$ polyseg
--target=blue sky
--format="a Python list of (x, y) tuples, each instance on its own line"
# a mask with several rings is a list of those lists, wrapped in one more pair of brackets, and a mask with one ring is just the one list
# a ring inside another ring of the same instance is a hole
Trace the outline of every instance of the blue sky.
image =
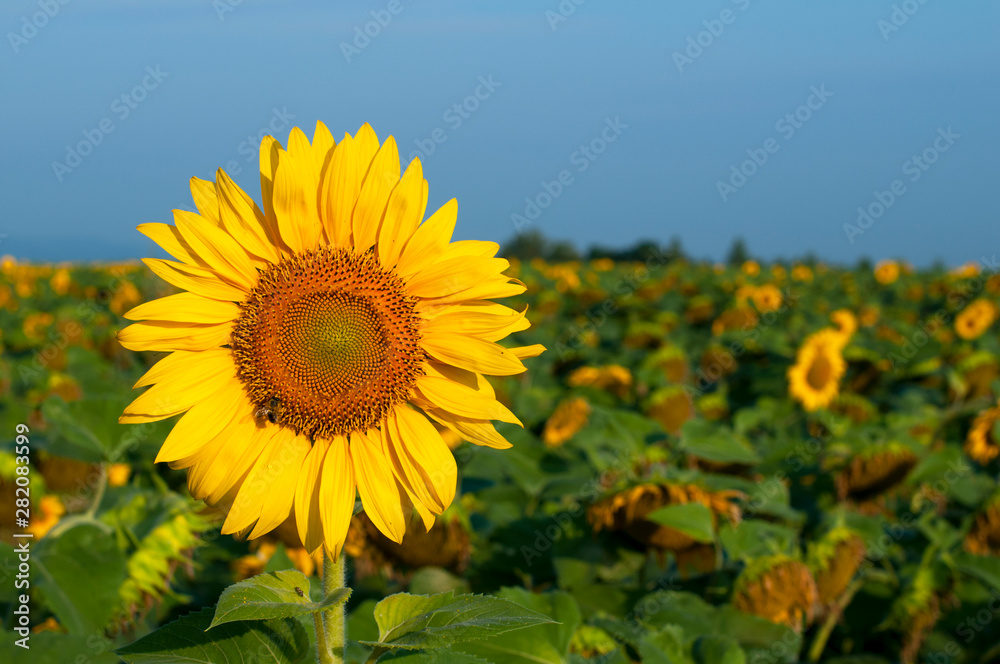
[[(814, 253), (833, 262), (898, 256), (923, 266), (938, 258), (955, 265), (1000, 250), (995, 190), (1000, 150), (1000, 3), (988, 0), (696, 1), (524, 0), (367, 0), (349, 3), (242, 0), (8, 0), (0, 10), (4, 156), (0, 168), (6, 208), (0, 252), (37, 260), (115, 259), (148, 255), (153, 247), (133, 228), (142, 222), (171, 221), (171, 209), (192, 207), (186, 184), (192, 175), (209, 179), (222, 166), (258, 201), (259, 183), (249, 141), (270, 130), (283, 142), (294, 124), (311, 130), (322, 119), (337, 136), (369, 121), (381, 137), (393, 133), (406, 157), (422, 146), (432, 208), (455, 196), (459, 202), (458, 238), (509, 239), (519, 225), (579, 244), (625, 245), (647, 236), (664, 242), (677, 235), (694, 256), (721, 258), (736, 235), (745, 237), (753, 254), (766, 258)], [(84, 157), (67, 155), (83, 141)]]

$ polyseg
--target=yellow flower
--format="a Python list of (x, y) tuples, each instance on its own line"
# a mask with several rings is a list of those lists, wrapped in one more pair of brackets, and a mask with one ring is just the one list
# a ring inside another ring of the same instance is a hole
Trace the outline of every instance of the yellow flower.
[(797, 281), (810, 282), (814, 280), (814, 274), (811, 268), (805, 265), (799, 264), (793, 267), (791, 274), (792, 279)]
[(964, 542), (964, 548), (971, 553), (984, 556), (989, 555), (1000, 556), (1000, 492), (988, 500), (976, 516), (974, 523)]
[(59, 295), (64, 295), (68, 292), (72, 282), (68, 268), (58, 268), (55, 272), (50, 280), (50, 284), (54, 292)]
[(579, 396), (561, 402), (546, 422), (542, 438), (547, 447), (559, 447), (587, 425), (591, 409), (587, 401)]
[(998, 316), (998, 309), (996, 305), (988, 300), (980, 298), (973, 301), (962, 310), (955, 319), (955, 331), (962, 339), (971, 340), (978, 338), (994, 323)]
[(126, 463), (115, 463), (108, 466), (107, 471), (108, 485), (114, 487), (123, 486), (128, 480), (131, 474), (131, 467)]
[(974, 420), (967, 436), (964, 448), (967, 455), (982, 465), (988, 464), (1000, 454), (1000, 441), (996, 440), (994, 436), (995, 427), (1000, 418), (1000, 405), (981, 412)]
[(758, 322), (758, 315), (750, 308), (745, 306), (724, 310), (712, 324), (712, 334), (716, 336), (720, 335), (728, 331), (749, 331), (756, 327)]
[(799, 632), (812, 620), (818, 596), (815, 582), (808, 567), (800, 561), (781, 556), (756, 560), (742, 572), (734, 587), (732, 603), (735, 607), (744, 612), (759, 616), (775, 623), (784, 624)]
[(572, 372), (567, 379), (568, 386), (577, 387), (587, 386), (605, 390), (623, 398), (627, 395), (631, 387), (633, 379), (628, 369), (619, 365), (609, 365), (601, 367), (581, 367)]
[(826, 328), (808, 337), (798, 352), (795, 365), (789, 369), (788, 374), (790, 396), (801, 403), (807, 411), (814, 411), (828, 406), (839, 393), (839, 382), (846, 370), (846, 364), (841, 353), (846, 340), (841, 333), (830, 328)]
[(782, 300), (782, 295), (780, 290), (772, 284), (766, 284), (753, 290), (752, 298), (755, 306), (762, 313), (778, 310), (781, 306)]
[(751, 277), (756, 276), (760, 273), (760, 266), (758, 262), (753, 260), (748, 260), (743, 263), (741, 268), (743, 273)]
[[(62, 502), (58, 496), (52, 495), (46, 495), (41, 499), (36, 513), (31, 520), (30, 525), (25, 531), (33, 534), (36, 539), (42, 537), (57, 524), (66, 511)], [(37, 512), (41, 513), (40, 519)]]
[(820, 605), (828, 608), (841, 597), (863, 561), (866, 553), (864, 541), (850, 530), (841, 527), (833, 530), (810, 546), (809, 566), (814, 576)]
[(890, 260), (882, 260), (874, 267), (874, 276), (879, 283), (885, 285), (891, 284), (898, 280), (901, 270), (900, 266), (896, 261)]
[(457, 469), (452, 453), (430, 420), (437, 421), (471, 442), (496, 448), (511, 446), (494, 428), (493, 420), (520, 423), (496, 398), (484, 375), (514, 375), (527, 370), (522, 361), (545, 350), (539, 345), (507, 349), (496, 342), (529, 326), (524, 314), (488, 300), (523, 293), (526, 287), (503, 274), (509, 263), (495, 256), (497, 243), (474, 241), (451, 242), (458, 209), (453, 199), (423, 222), (428, 190), (418, 158), (401, 174), (396, 141), (390, 136), (382, 145), (369, 125), (337, 142), (320, 122), (311, 142), (299, 128), (292, 129), (287, 150), (268, 135), (260, 149), (262, 209), (220, 169), (214, 183), (193, 178), (190, 185), (198, 214), (175, 210), (175, 225), (151, 223), (138, 228), (180, 261), (144, 260), (154, 273), (184, 292), (142, 304), (124, 315), (137, 322), (118, 333), (119, 342), (129, 350), (168, 352), (135, 386), (151, 387), (124, 410), (122, 423), (145, 423), (183, 414), (162, 446), (157, 459), (188, 470), (190, 493), (208, 503), (231, 505), (222, 532), (260, 537), (293, 514), (300, 538), (310, 553), (324, 545), (331, 556), (340, 554), (357, 494), (379, 530), (396, 542), (403, 539), (408, 511), (416, 509), (428, 529), (456, 495)]
[(647, 414), (661, 424), (667, 433), (677, 433), (683, 424), (695, 416), (691, 397), (679, 386), (672, 386), (658, 390), (651, 395)]
[(835, 324), (842, 335), (849, 337), (855, 333), (858, 327), (858, 318), (848, 309), (838, 309), (830, 315), (831, 322)]

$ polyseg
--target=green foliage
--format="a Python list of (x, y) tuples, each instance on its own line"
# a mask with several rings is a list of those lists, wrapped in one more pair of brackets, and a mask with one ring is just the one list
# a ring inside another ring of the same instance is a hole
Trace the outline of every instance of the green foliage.
[(336, 589), (318, 602), (310, 601), (310, 580), (297, 570), (284, 570), (259, 575), (228, 587), (220, 597), (210, 628), (235, 621), (254, 621), (310, 615), (316, 612), (327, 610), (346, 601), (350, 595), (350, 590), (345, 588)]

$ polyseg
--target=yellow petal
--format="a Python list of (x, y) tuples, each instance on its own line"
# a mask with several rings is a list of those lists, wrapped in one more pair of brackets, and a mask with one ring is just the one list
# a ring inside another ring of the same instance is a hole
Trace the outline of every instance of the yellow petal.
[(525, 330), (531, 326), (525, 316), (527, 309), (519, 313), (515, 312), (511, 315), (497, 315), (490, 313), (481, 313), (477, 308), (457, 307), (453, 311), (440, 314), (422, 324), (422, 334), (427, 336), (440, 332), (452, 332), (470, 335), (489, 341), (499, 341), (514, 332)]
[(226, 385), (233, 385), (234, 389), (242, 389), (235, 376), (235, 366), (230, 359), (217, 359), (214, 354), (205, 353), (205, 359), (187, 370), (167, 377), (151, 387), (130, 404), (119, 419), (120, 423), (130, 423), (154, 421), (173, 416), (188, 410), (194, 405), (209, 397)]
[(423, 216), (426, 200), (423, 195), (426, 182), (423, 177), (420, 159), (415, 157), (390, 194), (379, 235), (378, 249), (380, 262), (383, 267), (391, 268), (395, 265), (406, 242), (417, 229)]
[(445, 412), (431, 409), (427, 411), (428, 415), (437, 421), (455, 432), (464, 439), (475, 444), (496, 449), (507, 449), (513, 446), (502, 435), (497, 432), (492, 423), (488, 421), (474, 420), (459, 417)]
[(396, 476), (417, 498), (422, 504), (435, 514), (441, 514), (453, 500), (457, 483), (457, 466), (451, 451), (446, 445), (438, 432), (425, 417), (405, 405), (399, 405), (387, 416), (389, 458), (393, 465)]
[(369, 124), (365, 123), (356, 133), (353, 138), (356, 146), (357, 154), (357, 159), (356, 164), (358, 169), (357, 178), (359, 184), (363, 181), (372, 161), (379, 150), (380, 142), (375, 132)]
[(322, 173), (335, 147), (335, 142), (331, 133), (323, 122), (317, 121), (311, 146), (311, 151), (314, 163), (314, 172), (318, 174)]
[(500, 278), (488, 280), (477, 284), (465, 290), (459, 291), (446, 296), (418, 301), (416, 308), (418, 312), (430, 311), (439, 307), (469, 300), (490, 299), (500, 299), (523, 293), (527, 289), (523, 283), (515, 279), (510, 279), (501, 276)]
[(237, 416), (242, 416), (251, 407), (242, 389), (234, 389), (234, 385), (230, 384), (223, 387), (205, 400), (194, 405), (175, 424), (162, 445), (155, 459), (155, 463), (175, 461), (195, 454), (211, 440), (234, 423)]
[(195, 205), (200, 215), (217, 226), (221, 225), (220, 221), (219, 204), (214, 183), (193, 176), (190, 180), (190, 188)]
[(222, 348), (196, 352), (188, 351), (180, 351), (174, 352), (156, 362), (133, 386), (133, 390), (159, 382), (180, 377), (187, 374), (201, 372), (203, 368), (215, 366), (224, 367), (227, 362), (233, 363), (231, 350)]
[[(381, 444), (362, 432), (351, 434), (350, 447), (359, 494), (366, 513), (371, 521), (385, 536), (400, 544), (406, 531), (402, 500), (399, 494), (400, 490), (393, 474), (391, 464), (382, 451)], [(379, 432), (373, 432), (377, 437)]]
[(323, 173), (320, 194), (320, 209), (329, 243), (335, 247), (348, 247), (352, 231), (352, 212), (357, 199), (361, 181), (358, 174), (357, 159), (357, 152), (354, 140), (348, 135), (335, 148), (329, 163)]
[(148, 223), (137, 226), (137, 230), (151, 239), (173, 257), (187, 264), (204, 267), (205, 263), (199, 259), (175, 226), (162, 223)]
[(509, 351), (515, 355), (518, 359), (522, 360), (537, 357), (546, 350), (546, 346), (539, 344), (533, 344), (533, 345), (509, 348)]
[(224, 279), (219, 275), (211, 270), (182, 263), (177, 263), (160, 259), (144, 258), (143, 262), (159, 277), (177, 287), (212, 299), (233, 302), (241, 302), (246, 298), (247, 290), (234, 285)]
[(407, 291), (415, 296), (425, 298), (438, 298), (464, 291), (481, 284), (486, 280), (497, 277), (510, 266), (507, 259), (471, 257), (466, 256), (443, 260), (430, 265), (411, 276), (407, 283)]
[(448, 245), (453, 234), (457, 219), (457, 200), (453, 198), (446, 203), (417, 228), (413, 235), (407, 242), (398, 261), (397, 273), (404, 277), (410, 275), (436, 260), (441, 251)]
[(229, 233), (198, 215), (182, 210), (175, 210), (174, 215), (176, 227), (192, 249), (209, 267), (232, 282), (249, 290), (256, 284), (256, 274), (245, 251)]
[(496, 376), (513, 375), (524, 372), (526, 368), (516, 356), (507, 349), (494, 343), (457, 334), (439, 334), (421, 339), (420, 343), (432, 357), (441, 361), (473, 372)]
[(283, 428), (277, 436), (282, 436), (285, 431), (289, 431), (279, 449), (275, 448), (265, 467), (260, 468), (261, 464), (256, 464), (247, 479), (247, 483), (259, 482), (261, 493), (259, 498), (263, 503), (259, 519), (249, 537), (255, 538), (267, 533), (277, 527), (289, 517), (292, 509), (298, 481), (304, 462), (312, 448), (309, 439)]
[(267, 231), (267, 235), (280, 245), (282, 252), (288, 253), (290, 249), (282, 238), (274, 210), (273, 198), (274, 182), (279, 160), (279, 154), (282, 150), (280, 143), (270, 136), (265, 136), (262, 140), (260, 150), (260, 171), (263, 211), (264, 215), (264, 226)]
[(182, 292), (147, 302), (136, 307), (124, 314), (124, 318), (131, 320), (151, 320), (206, 324), (230, 322), (236, 319), (240, 313), (240, 307), (234, 303), (210, 299), (192, 293)]
[(434, 408), (442, 409), (466, 418), (482, 420), (495, 420), (522, 425), (519, 419), (508, 409), (495, 399), (482, 394), (467, 386), (442, 378), (431, 376), (422, 376), (417, 379), (415, 387), (423, 398), (430, 402)]
[(291, 443), (295, 436), (293, 431), (280, 427), (269, 426), (261, 430), (257, 437), (256, 444), (262, 446), (245, 479), (241, 484), (221, 530), (221, 534), (230, 534), (246, 530), (259, 519), (265, 502), (274, 498), (268, 494), (268, 465), (281, 451), (284, 443)]
[(355, 505), (356, 489), (354, 471), (347, 439), (338, 435), (331, 440), (329, 449), (324, 460), (320, 483), (320, 511), (326, 548), (329, 555), (335, 558), (339, 556), (345, 540)]
[[(276, 432), (275, 427), (259, 428), (251, 417), (247, 417), (252, 410), (237, 411), (227, 427), (192, 456), (170, 465), (177, 467), (188, 466), (188, 487), (193, 496), (210, 504), (216, 504), (242, 484), (263, 450)], [(221, 505), (227, 508), (232, 505)]]
[(352, 217), (352, 226), (355, 252), (362, 253), (374, 245), (378, 236), (379, 230), (389, 197), (400, 178), (400, 169), (398, 151), (394, 138), (390, 135), (376, 154), (363, 180), (356, 205)]
[(280, 238), (271, 232), (265, 219), (265, 215), (254, 202), (223, 170), (219, 169), (216, 173), (216, 188), (219, 201), (221, 223), (236, 240), (251, 254), (269, 262), (277, 262), (280, 258)]
[(296, 526), (299, 537), (307, 551), (311, 553), (316, 551), (324, 542), (319, 497), (321, 471), (328, 446), (327, 440), (315, 440), (302, 466), (295, 490), (294, 510)]
[(144, 321), (132, 324), (117, 333), (117, 340), (125, 348), (135, 351), (201, 351), (220, 347), (230, 342), (234, 322), (204, 325), (169, 321)]

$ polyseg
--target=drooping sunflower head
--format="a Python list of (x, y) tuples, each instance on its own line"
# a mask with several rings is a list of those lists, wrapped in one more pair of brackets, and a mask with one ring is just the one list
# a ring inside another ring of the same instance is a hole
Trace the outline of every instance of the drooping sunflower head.
[(789, 627), (799, 632), (812, 621), (818, 597), (815, 581), (808, 567), (801, 561), (782, 555), (758, 558), (750, 563), (738, 578), (734, 587), (732, 602), (737, 609)]
[(984, 556), (989, 555), (1000, 556), (1000, 491), (988, 499), (980, 509), (970, 530), (964, 541), (964, 548), (971, 553)]
[(831, 605), (838, 600), (847, 588), (865, 557), (866, 547), (861, 537), (845, 527), (836, 527), (810, 546), (808, 564), (815, 578), (819, 602), (823, 607)]
[(862, 503), (894, 489), (904, 481), (919, 460), (914, 452), (902, 444), (891, 442), (886, 444), (874, 445), (853, 456), (845, 467), (839, 471), (835, 479), (838, 494), (841, 499)]
[(665, 431), (672, 434), (678, 432), (683, 424), (695, 416), (692, 399), (682, 386), (674, 385), (658, 389), (650, 395), (647, 410), (647, 414), (661, 424)]
[(507, 349), (496, 342), (529, 326), (523, 314), (489, 300), (522, 293), (525, 285), (504, 275), (508, 261), (494, 257), (499, 246), (492, 242), (451, 241), (458, 209), (453, 199), (424, 221), (428, 190), (418, 158), (402, 174), (394, 138), (380, 142), (369, 125), (337, 142), (320, 122), (311, 142), (299, 128), (292, 129), (287, 149), (265, 136), (260, 153), (262, 203), (260, 207), (220, 169), (214, 183), (194, 178), (190, 183), (198, 214), (175, 210), (175, 225), (144, 224), (138, 228), (178, 260), (146, 259), (151, 271), (184, 292), (142, 304), (124, 315), (137, 322), (118, 333), (119, 342), (130, 350), (168, 352), (135, 386), (152, 386), (126, 409), (121, 422), (140, 424), (182, 414), (156, 459), (188, 470), (192, 495), (230, 508), (222, 531), (262, 535), (293, 515), (300, 538), (310, 552), (324, 544), (336, 556), (344, 540), (357, 493), (378, 530), (397, 542), (403, 538), (409, 511), (416, 510), (428, 528), (455, 494), (456, 466), (450, 450), (432, 421), (474, 443), (503, 449), (510, 444), (493, 428), (493, 420), (520, 423), (497, 399), (484, 375), (513, 375), (526, 370), (522, 360), (542, 352), (541, 345)]
[(839, 393), (839, 382), (846, 369), (846, 363), (843, 358), (842, 351), (846, 339), (840, 332), (831, 328), (822, 330), (808, 337), (797, 353), (796, 363), (788, 370), (789, 392), (792, 397), (800, 402), (807, 411), (814, 411), (828, 406)]
[(984, 410), (974, 419), (967, 436), (964, 448), (967, 455), (982, 465), (987, 465), (1000, 455), (1000, 440), (996, 437), (997, 425), (1000, 420), (1000, 404), (998, 406)]
[(955, 331), (958, 336), (967, 340), (972, 340), (981, 336), (995, 321), (1000, 313), (996, 305), (992, 301), (980, 298), (967, 305), (955, 318)]
[(559, 447), (569, 440), (588, 424), (591, 408), (587, 400), (581, 397), (574, 397), (560, 402), (552, 414), (546, 422), (542, 436), (544, 442), (547, 447)]

